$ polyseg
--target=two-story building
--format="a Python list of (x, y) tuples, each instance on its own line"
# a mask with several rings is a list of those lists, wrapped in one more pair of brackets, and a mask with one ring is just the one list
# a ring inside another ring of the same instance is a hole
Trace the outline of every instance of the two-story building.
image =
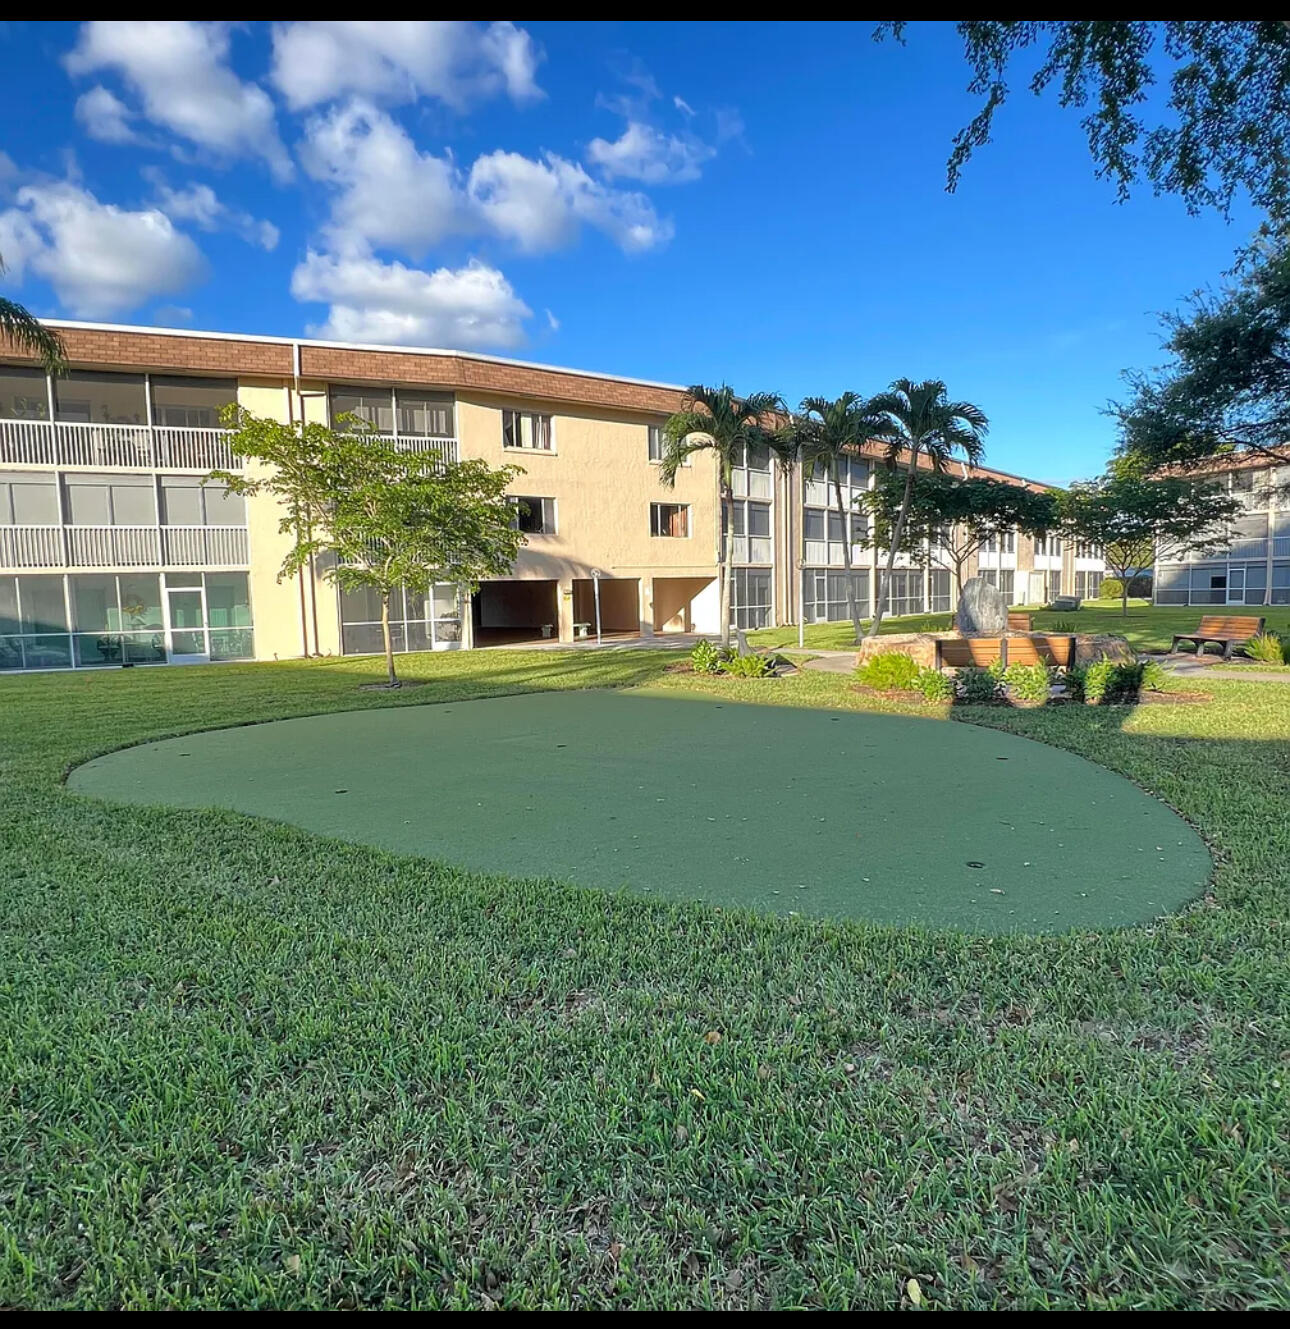
[[(406, 448), (518, 465), (516, 520), (527, 538), (510, 576), (485, 581), (467, 602), (453, 585), (402, 596), (392, 622), (399, 651), (585, 637), (598, 620), (603, 634), (715, 633), (719, 625), (718, 570), (724, 537), (734, 540), (733, 622), (745, 628), (846, 617), (842, 541), (859, 537), (865, 516), (855, 503), (872, 482), (874, 457), (851, 458), (843, 484), (850, 515), (843, 521), (821, 476), (782, 470), (767, 451), (753, 449), (735, 468), (732, 530), (724, 533), (713, 458), (696, 453), (669, 488), (661, 484), (662, 424), (683, 402), (680, 387), (472, 354), (62, 322), (69, 370), (53, 379), (15, 353), (0, 354), (0, 669), (78, 668), (376, 652), (381, 647), (379, 607), (369, 594), (341, 593), (318, 572), (278, 579), (287, 545), (274, 499), (243, 498), (204, 478), (213, 470), (239, 470), (220, 411), (231, 402), (278, 421), (330, 421), (350, 413)], [(1017, 602), (1059, 590), (1097, 592), (1077, 558), (1051, 541), (1041, 552), (1014, 538), (981, 556), (981, 568)], [(901, 556), (891, 594), (892, 615), (951, 608), (950, 573)], [(871, 614), (883, 551), (856, 543), (853, 575), (863, 614)]]

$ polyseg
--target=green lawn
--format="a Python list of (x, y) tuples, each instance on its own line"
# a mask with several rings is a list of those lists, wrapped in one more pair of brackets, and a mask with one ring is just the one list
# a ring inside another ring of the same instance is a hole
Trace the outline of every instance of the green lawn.
[[(1076, 613), (1035, 610), (1033, 622), (1037, 631), (1070, 625), (1082, 632), (1106, 632), (1124, 636), (1136, 650), (1161, 652), (1169, 650), (1174, 633), (1193, 631), (1205, 613), (1227, 613), (1266, 618), (1267, 629), (1290, 639), (1290, 606), (1202, 607), (1157, 607), (1144, 600), (1131, 600), (1127, 616), (1122, 614), (1119, 601), (1088, 601)], [(854, 640), (850, 623), (825, 623), (806, 627), (806, 647), (820, 649), (846, 649)], [(884, 619), (880, 632), (892, 633), (947, 630), (950, 625), (950, 614), (932, 614)], [(789, 647), (797, 644), (797, 627), (760, 630), (747, 634), (750, 642), (759, 646)]]
[[(898, 1307), (911, 1277), (931, 1306), (957, 1307), (1285, 1307), (1290, 967), (1284, 933), (1290, 870), (1290, 701), (1279, 686), (1205, 680), (1214, 704), (954, 714), (1063, 746), (1123, 773), (1170, 802), (1203, 832), (1217, 856), (1212, 893), (1202, 904), (1142, 929), (1059, 936), (988, 937), (742, 912), (464, 872), (226, 813), (151, 810), (77, 799), (61, 783), (69, 765), (126, 743), (207, 726), (337, 710), (615, 684), (837, 710), (870, 707), (843, 676), (805, 674), (769, 684), (665, 675), (667, 653), (485, 653), (408, 657), (403, 668), (427, 683), (396, 697), (357, 689), (381, 673), (372, 660), (0, 678), (0, 1083), (0, 1305), (34, 1307), (255, 1306)], [(773, 754), (731, 772), (754, 815), (782, 774)], [(517, 790), (542, 789), (543, 770), (519, 767), (497, 795), (499, 825), (514, 816)], [(908, 810), (911, 836), (947, 794), (947, 773), (929, 769), (926, 801)]]

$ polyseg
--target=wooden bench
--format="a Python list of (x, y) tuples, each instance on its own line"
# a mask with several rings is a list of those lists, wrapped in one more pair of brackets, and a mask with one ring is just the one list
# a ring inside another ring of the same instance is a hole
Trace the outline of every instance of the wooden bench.
[(1029, 633), (1032, 629), (1032, 613), (1020, 611), (1009, 611), (1007, 615), (1007, 627), (1010, 632), (1022, 632)]
[(936, 643), (936, 665), (938, 669), (988, 666), (1000, 661), (1006, 668), (1009, 664), (1031, 665), (1040, 661), (1063, 668), (1071, 666), (1075, 658), (1075, 636), (1060, 634), (1045, 634), (996, 638), (956, 638), (938, 639)]
[(1204, 615), (1196, 632), (1174, 634), (1170, 649), (1171, 653), (1176, 651), (1180, 642), (1187, 641), (1194, 643), (1197, 656), (1202, 654), (1206, 644), (1213, 643), (1223, 646), (1223, 659), (1229, 659), (1234, 648), (1246, 642), (1263, 631), (1265, 621), (1264, 617), (1217, 615)]

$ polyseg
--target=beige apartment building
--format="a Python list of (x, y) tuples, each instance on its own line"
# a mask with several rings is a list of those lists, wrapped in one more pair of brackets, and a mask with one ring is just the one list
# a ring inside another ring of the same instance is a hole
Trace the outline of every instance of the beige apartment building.
[[(380, 649), (379, 607), (363, 593), (341, 593), (321, 575), (278, 580), (285, 545), (274, 501), (242, 498), (203, 480), (211, 470), (239, 468), (218, 413), (230, 401), (277, 421), (320, 421), (352, 412), (406, 448), (518, 465), (516, 520), (527, 538), (510, 576), (485, 582), (469, 597), (448, 584), (401, 600), (393, 624), (398, 650), (445, 649), (616, 634), (715, 633), (719, 628), (718, 569), (724, 536), (713, 461), (697, 454), (668, 489), (659, 480), (663, 422), (682, 402), (679, 387), (463, 353), (61, 322), (71, 367), (53, 380), (14, 353), (0, 356), (0, 669), (51, 669), (369, 653)], [(782, 471), (767, 454), (741, 457), (735, 476), (733, 621), (745, 628), (846, 617), (841, 520), (820, 477)], [(980, 557), (980, 570), (1018, 604), (1064, 594), (1096, 595), (1103, 564), (1090, 552), (1007, 535)], [(892, 591), (892, 615), (951, 608), (950, 572), (902, 558)], [(853, 575), (866, 616), (871, 610), (882, 552), (858, 544)], [(873, 458), (855, 457), (845, 479), (848, 500), (869, 487)]]

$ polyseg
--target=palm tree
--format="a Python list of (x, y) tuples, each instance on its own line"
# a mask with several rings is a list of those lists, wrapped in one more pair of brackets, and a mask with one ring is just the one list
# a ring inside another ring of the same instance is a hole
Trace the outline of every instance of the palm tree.
[(886, 417), (875, 411), (868, 400), (849, 390), (835, 400), (811, 396), (801, 402), (797, 416), (776, 435), (776, 450), (781, 457), (800, 460), (805, 478), (819, 465), (824, 468), (842, 523), (847, 606), (857, 643), (861, 635), (860, 612), (855, 597), (852, 570), (851, 523), (843, 501), (840, 468), (847, 457), (859, 453), (867, 441), (887, 425)]
[(733, 472), (737, 459), (748, 446), (769, 445), (776, 412), (783, 408), (779, 395), (765, 392), (738, 397), (728, 385), (717, 387), (695, 385), (687, 388), (681, 410), (671, 416), (664, 426), (664, 448), (659, 477), (668, 488), (674, 485), (679, 469), (694, 452), (712, 451), (717, 463), (718, 490), (723, 519), (723, 560), (720, 573), (721, 646), (729, 647), (734, 543)]
[[(65, 366), (65, 347), (61, 336), (45, 326), (20, 304), (0, 297), (0, 340), (7, 341), (17, 349), (36, 355), (49, 373), (59, 373)], [(4, 259), (0, 256), (0, 276), (5, 272)]]
[(988, 421), (981, 408), (969, 402), (949, 401), (944, 381), (899, 379), (885, 392), (872, 399), (869, 406), (880, 419), (872, 435), (884, 448), (886, 465), (894, 471), (904, 458), (908, 469), (901, 503), (889, 539), (888, 554), (869, 635), (877, 636), (885, 612), (896, 555), (900, 547), (909, 513), (915, 477), (920, 457), (925, 457), (934, 471), (940, 474), (959, 452), (968, 463), (976, 464), (983, 454)]

